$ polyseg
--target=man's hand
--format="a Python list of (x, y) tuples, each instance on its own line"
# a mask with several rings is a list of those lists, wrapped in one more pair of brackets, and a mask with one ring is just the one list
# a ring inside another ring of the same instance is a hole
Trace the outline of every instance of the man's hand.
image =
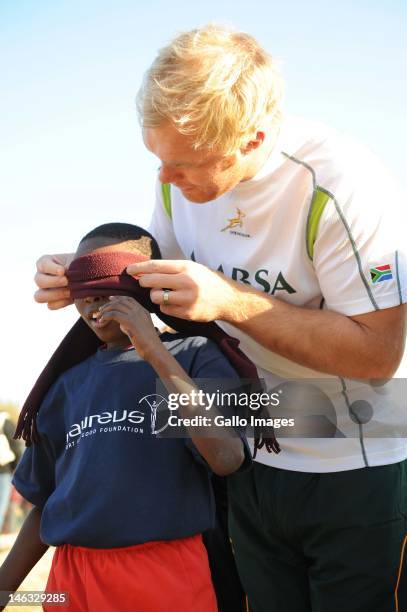
[(37, 262), (37, 272), (34, 278), (35, 282), (39, 288), (34, 295), (34, 299), (39, 303), (46, 303), (50, 310), (54, 310), (62, 308), (73, 303), (70, 293), (67, 287), (68, 282), (65, 273), (66, 269), (72, 261), (74, 254), (58, 254), (54, 255), (43, 255)]
[(109, 321), (113, 320), (119, 323), (121, 331), (127, 335), (141, 357), (146, 361), (150, 361), (152, 354), (163, 348), (163, 346), (158, 336), (153, 324), (150, 313), (141, 306), (134, 298), (122, 296), (111, 296), (109, 302), (100, 308), (97, 316), (100, 322)]
[[(208, 322), (218, 319), (227, 320), (229, 311), (232, 307), (237, 308), (240, 288), (237, 283), (229, 279), (221, 273), (213, 271), (203, 265), (191, 261), (173, 260), (150, 260), (142, 263), (131, 264), (126, 270), (129, 274), (137, 277), (141, 286), (151, 288), (150, 296), (153, 303), (159, 304), (162, 312), (169, 315), (189, 320)], [(164, 305), (164, 289), (170, 289), (168, 296), (168, 303)]]

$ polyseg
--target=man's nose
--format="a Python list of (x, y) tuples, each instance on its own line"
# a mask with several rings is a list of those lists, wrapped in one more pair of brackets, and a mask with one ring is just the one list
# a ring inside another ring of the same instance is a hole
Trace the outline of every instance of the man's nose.
[(161, 183), (170, 183), (181, 176), (181, 171), (177, 168), (171, 167), (164, 164), (160, 166), (159, 179)]

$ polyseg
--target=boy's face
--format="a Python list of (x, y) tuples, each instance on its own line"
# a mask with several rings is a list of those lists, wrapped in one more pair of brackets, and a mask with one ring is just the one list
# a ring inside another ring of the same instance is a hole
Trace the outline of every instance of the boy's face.
[[(119, 323), (115, 321), (109, 321), (102, 323), (98, 322), (96, 318), (96, 314), (101, 306), (109, 302), (109, 295), (104, 296), (90, 297), (74, 299), (74, 303), (79, 313), (89, 327), (91, 328), (101, 341), (107, 344), (108, 348), (116, 348), (129, 346), (130, 342), (128, 336), (121, 331)], [(120, 251), (126, 251), (126, 242), (105, 246), (96, 246), (101, 240), (91, 239), (80, 245), (75, 257), (91, 253), (96, 253)]]

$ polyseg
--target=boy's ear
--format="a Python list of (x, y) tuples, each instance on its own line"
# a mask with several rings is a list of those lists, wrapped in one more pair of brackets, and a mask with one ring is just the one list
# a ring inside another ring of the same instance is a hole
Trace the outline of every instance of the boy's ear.
[(258, 131), (255, 138), (250, 140), (246, 145), (241, 148), (241, 151), (243, 155), (247, 154), (255, 150), (260, 146), (261, 146), (265, 139), (265, 132), (261, 131)]

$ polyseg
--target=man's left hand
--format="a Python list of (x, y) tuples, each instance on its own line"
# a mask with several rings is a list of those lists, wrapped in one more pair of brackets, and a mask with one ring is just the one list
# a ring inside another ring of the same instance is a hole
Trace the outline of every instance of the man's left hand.
[(213, 271), (201, 264), (192, 261), (176, 260), (151, 260), (131, 265), (126, 269), (129, 274), (138, 278), (140, 285), (151, 289), (150, 295), (152, 302), (159, 305), (162, 312), (169, 315), (189, 320), (206, 322), (216, 320), (227, 320), (230, 308), (238, 304), (239, 287), (235, 282), (229, 279), (221, 273)]

